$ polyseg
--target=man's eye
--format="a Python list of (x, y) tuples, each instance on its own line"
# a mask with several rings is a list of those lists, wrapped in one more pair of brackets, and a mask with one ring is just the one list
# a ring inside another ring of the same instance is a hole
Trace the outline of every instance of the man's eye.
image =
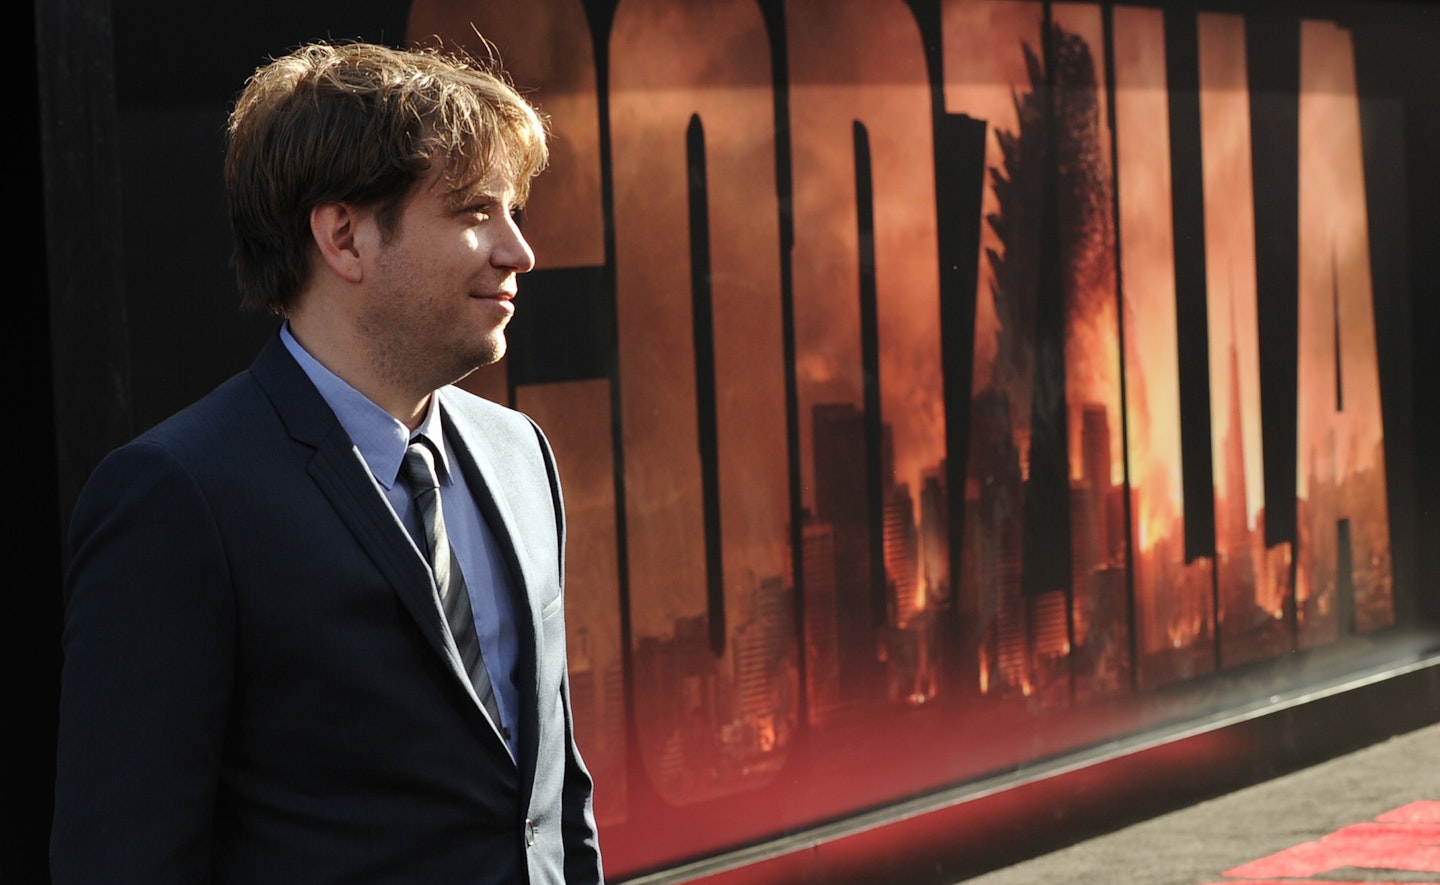
[(512, 221), (518, 226), (523, 222), (524, 214), (524, 207), (517, 206), (510, 209), (509, 214)]

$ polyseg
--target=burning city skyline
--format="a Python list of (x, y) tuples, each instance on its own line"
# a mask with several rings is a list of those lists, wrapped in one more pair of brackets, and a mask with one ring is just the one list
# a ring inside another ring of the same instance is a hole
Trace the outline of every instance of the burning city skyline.
[[(1300, 27), (1295, 501), (1268, 501), (1264, 414), (1261, 305), (1284, 294), (1261, 290), (1250, 82), (1243, 15), (1200, 13), (1192, 18), (1197, 138), (1173, 144), (1166, 12), (1156, 8), (975, 0), (801, 3), (623, 1), (610, 16), (585, 16), (579, 3), (417, 3), (410, 30), (473, 46), (475, 29), (500, 45), (514, 80), (535, 93), (554, 130), (552, 167), (537, 181), (523, 222), (541, 269), (521, 281), (521, 315), (544, 293), (596, 320), (574, 347), (597, 354), (586, 371), (558, 378), (512, 358), (471, 385), (536, 417), (555, 445), (571, 520), (567, 612), (585, 675), (575, 701), (596, 729), (628, 695), (636, 722), (589, 739), (606, 766), (639, 766), (666, 802), (699, 806), (770, 785), (804, 727), (822, 747), (826, 731), (936, 702), (959, 715), (1018, 696), (1054, 710), (1185, 678), (1392, 623), (1394, 616), (1370, 257), (1353, 54), (1348, 32), (1322, 21)], [(1201, 335), (1207, 344), (1206, 502), (1196, 502), (1180, 396), (1198, 372), (1181, 354)], [(1178, 162), (1198, 170), (1203, 320), (1194, 324), (1175, 216)], [(945, 219), (963, 210), (975, 233), (960, 255), (945, 250)], [(1267, 542), (1267, 513), (1294, 505), (1295, 538)], [(968, 154), (936, 133), (949, 125), (984, 134)], [(945, 335), (958, 311), (972, 323), (966, 340)], [(973, 206), (950, 182), (975, 181)], [(628, 797), (603, 810), (623, 822)], [(974, 267), (959, 289), (948, 271)], [(1042, 459), (1059, 454), (1059, 481)]]

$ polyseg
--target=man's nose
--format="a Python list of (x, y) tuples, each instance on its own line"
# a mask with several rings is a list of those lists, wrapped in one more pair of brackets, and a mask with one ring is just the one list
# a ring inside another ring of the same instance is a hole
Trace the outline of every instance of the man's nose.
[(534, 254), (520, 228), (516, 216), (507, 215), (498, 243), (492, 253), (492, 263), (511, 269), (517, 273), (526, 273), (533, 269), (535, 264)]

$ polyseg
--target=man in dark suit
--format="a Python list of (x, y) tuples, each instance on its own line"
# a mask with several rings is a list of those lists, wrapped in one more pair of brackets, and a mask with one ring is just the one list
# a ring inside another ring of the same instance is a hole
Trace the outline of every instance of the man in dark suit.
[(86, 485), (72, 519), (52, 869), (56, 883), (197, 882), (598, 883), (602, 879), (587, 773), (576, 749), (569, 704), (563, 612), (564, 519), (556, 470), (545, 438), (528, 418), (449, 386), (502, 355), (518, 277), (534, 260), (513, 216), (546, 159), (545, 129), (536, 112), (497, 75), (443, 54), (354, 45), (309, 45), (256, 71), (232, 112), (226, 165), (239, 279), (247, 299), (284, 317), (284, 326), (247, 371), (107, 458)]

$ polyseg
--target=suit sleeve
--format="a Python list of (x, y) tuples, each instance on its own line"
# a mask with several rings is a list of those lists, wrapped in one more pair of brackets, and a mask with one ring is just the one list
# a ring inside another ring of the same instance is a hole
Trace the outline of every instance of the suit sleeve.
[(67, 579), (57, 769), (56, 807), (51, 846), (52, 873), (55, 884), (207, 882), (211, 875), (211, 836), (221, 755), (233, 676), (235, 616), (226, 557), (211, 507), (191, 474), (160, 446), (141, 443), (116, 451), (99, 466), (82, 493), (71, 522), (71, 567)]

